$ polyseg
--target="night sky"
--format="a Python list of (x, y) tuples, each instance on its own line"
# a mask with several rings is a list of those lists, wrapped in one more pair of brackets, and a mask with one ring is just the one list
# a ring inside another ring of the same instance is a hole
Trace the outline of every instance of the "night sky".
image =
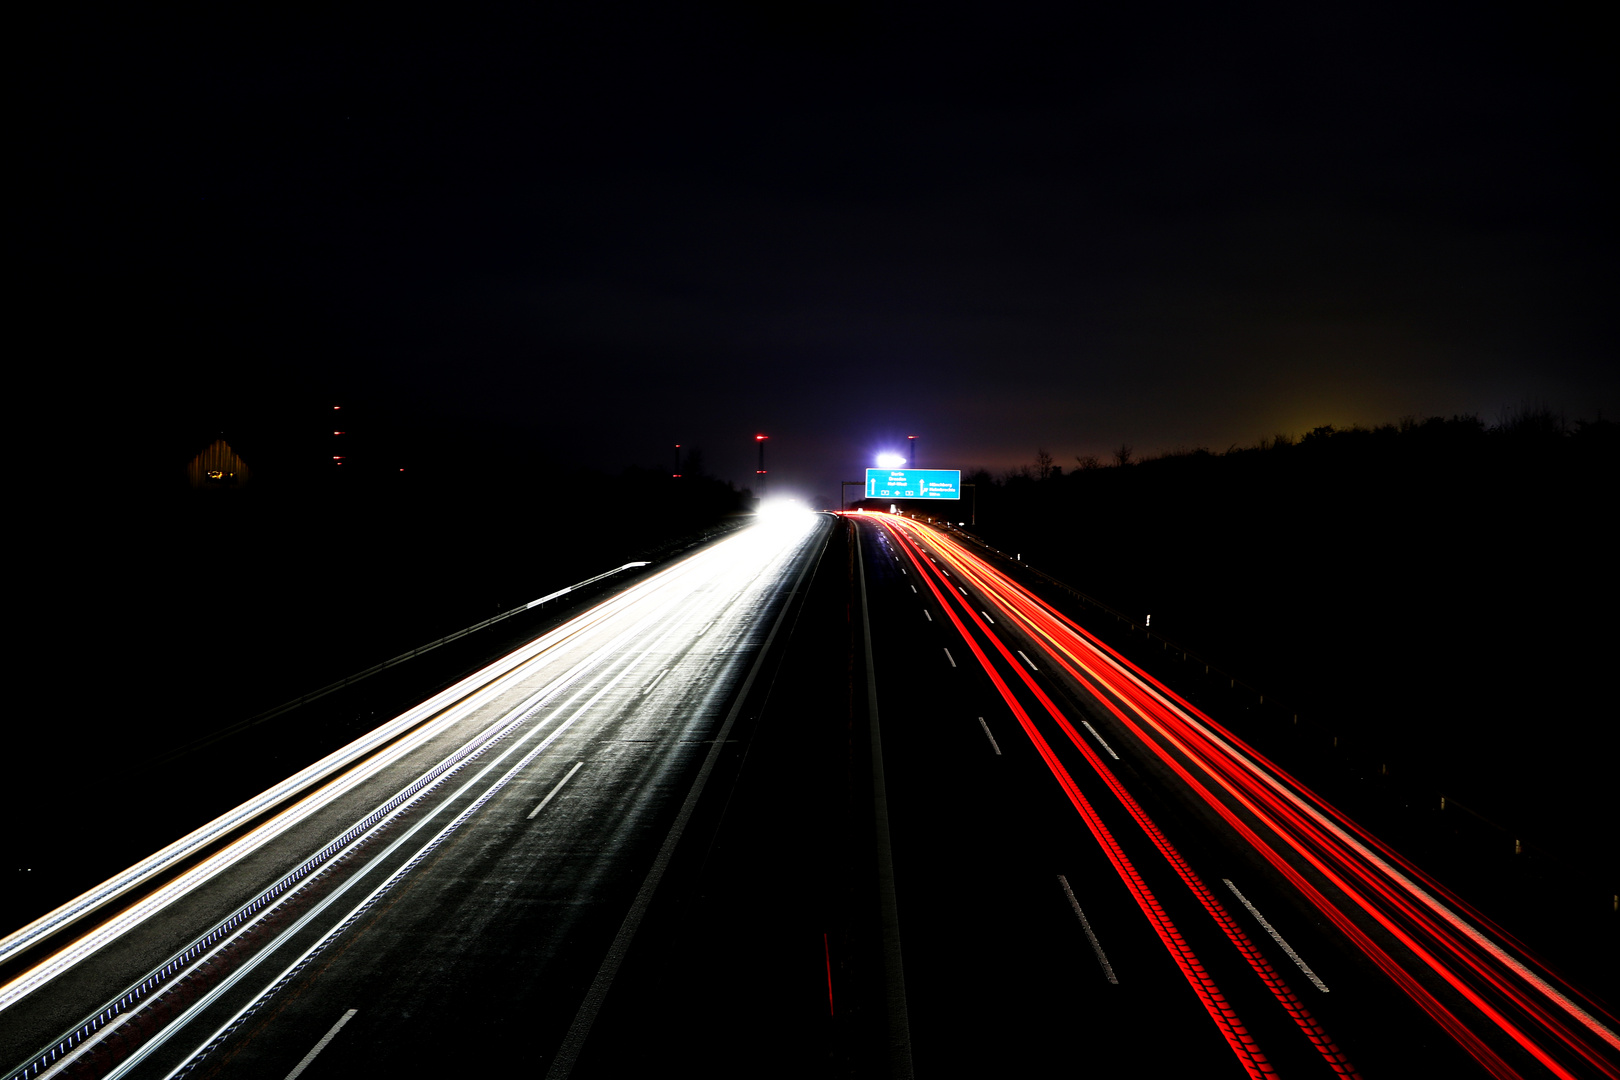
[(1044, 446), (1058, 456), (1248, 444), (1274, 432), (1472, 411), (1490, 423), (1505, 407), (1541, 402), (1573, 419), (1616, 415), (1607, 33), (1556, 7), (1009, 5), (874, 4), (644, 5), (544, 3), (344, 13), (317, 6), (150, 11), (58, 5), (16, 36), (21, 189), (10, 204), (25, 278), (16, 288), (25, 389), (44, 388), (49, 406), (18, 411), (109, 452), (125, 474), (170, 478), (215, 430), (265, 446), (339, 401), (396, 435), (379, 456), (526, 454), (560, 464), (665, 466), (675, 442), (701, 446), (716, 475), (751, 483), (754, 433), (769, 432), (773, 484), (826, 503), (880, 451), (920, 434), (920, 466), (1012, 468)]

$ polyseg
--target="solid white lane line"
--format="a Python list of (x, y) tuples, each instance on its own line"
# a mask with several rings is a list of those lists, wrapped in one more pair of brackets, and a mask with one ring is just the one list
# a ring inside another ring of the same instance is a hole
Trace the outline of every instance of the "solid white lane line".
[(933, 621), (930, 613), (925, 609), (924, 609), (923, 613), (926, 619), (931, 622)]
[[(720, 753), (748, 696), (790, 608), (792, 596), (800, 591), (812, 568), (819, 564), (819, 555), (804, 561), (743, 682), (707, 756), (626, 916), (546, 1073), (547, 1079), (567, 1080), (655, 892)], [(862, 576), (864, 598), (864, 566), (856, 530), (856, 565)], [(794, 547), (790, 557), (798, 555), (804, 544)]]
[(1119, 982), (1089, 922), (1083, 912), (1065, 876), (1058, 873), (1057, 878), (1070, 904), (1078, 918), (1106, 977), (1111, 984), (1118, 985)]
[(1018, 654), (1033, 672), (1039, 670), (1022, 650), (1017, 650)]
[(1118, 755), (1095, 730), (1089, 722), (1083, 721), (1081, 722), (1102, 747), (1116, 760), (1120, 760)]
[(981, 613), (985, 618), (988, 621), (993, 625), (995, 624), (993, 618), (989, 616), (987, 612), (981, 610)]
[(562, 788), (582, 767), (584, 762), (580, 761), (559, 781), (547, 795), (527, 816), (527, 820), (532, 820), (558, 793)]
[(945, 648), (944, 651), (947, 658), (953, 668), (958, 666), (957, 665), (948, 648)]
[(1230, 880), (1222, 878), (1223, 882), (1241, 902), (1273, 939), (1308, 978), (1321, 992), (1328, 993), (1329, 989), (1295, 951)]
[(284, 1080), (295, 1080), (312, 1062), (315, 1058), (333, 1039), (352, 1016), (356, 1014), (357, 1009), (349, 1009), (319, 1041), (287, 1076)]
[(641, 695), (645, 696), (651, 692), (668, 673), (670, 668), (666, 667), (642, 690)]
[(978, 720), (995, 752), (999, 757), (1002, 753), (987, 724), (982, 715)]

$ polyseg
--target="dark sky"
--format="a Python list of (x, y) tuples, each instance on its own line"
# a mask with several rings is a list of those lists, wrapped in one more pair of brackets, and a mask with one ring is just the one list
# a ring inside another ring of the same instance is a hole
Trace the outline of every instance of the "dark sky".
[(1605, 31), (1571, 9), (1338, 5), (674, 4), (544, 3), (348, 13), (226, 6), (162, 13), (59, 7), (19, 38), (22, 195), (12, 203), (24, 264), (18, 331), (62, 421), (112, 433), (157, 464), (199, 431), (252, 432), (302, 424), (339, 399), (399, 431), (446, 433), (436, 453), (486, 437), (564, 461), (662, 466), (672, 443), (700, 444), (719, 475), (750, 481), (754, 432), (769, 432), (774, 479), (822, 499), (910, 431), (922, 435), (919, 465), (1012, 467), (1046, 445), (1064, 462), (1129, 441), (1140, 453), (1417, 414), (1480, 413), (1534, 400), (1583, 418), (1620, 409), (1614, 363), (1610, 81)]

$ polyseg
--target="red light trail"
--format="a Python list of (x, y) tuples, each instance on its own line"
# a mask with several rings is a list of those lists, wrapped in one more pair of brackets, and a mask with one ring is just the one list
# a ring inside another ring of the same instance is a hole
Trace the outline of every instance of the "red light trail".
[[(964, 581), (997, 613), (996, 623), (1012, 627), (1101, 705), (1141, 746), (1174, 774), (1494, 1077), (1522, 1077), (1474, 1028), (1496, 1028), (1556, 1077), (1588, 1074), (1620, 1079), (1614, 1019), (1544, 968), (1517, 941), (1206, 715), (946, 534), (905, 518), (882, 515), (879, 520), (906, 553), (1101, 847), (1251, 1077), (1274, 1072), (1157, 902), (979, 640), (986, 640), (1108, 788), (1337, 1076), (1355, 1076), (1354, 1069), (1294, 992), (1024, 665), (959, 586)], [(1458, 996), (1448, 1005), (1420, 980), (1435, 975)], [(1379, 945), (1366, 932), (1373, 926), (1390, 934), (1411, 956)]]

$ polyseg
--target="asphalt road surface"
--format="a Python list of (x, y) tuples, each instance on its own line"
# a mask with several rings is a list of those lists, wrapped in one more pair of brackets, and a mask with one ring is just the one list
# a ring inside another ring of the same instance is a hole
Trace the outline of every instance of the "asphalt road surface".
[(332, 1076), (391, 1071), (601, 1077), (675, 1071), (714, 1076), (892, 1077), (982, 1075), (1620, 1077), (1614, 1016), (1542, 965), (1502, 930), (1280, 768), (1021, 586), (1017, 565), (957, 534), (886, 514), (767, 520), (666, 568), (545, 635), (63, 910), (0, 941), (0, 1054), (17, 1076)]
[[(588, 1033), (778, 628), (823, 548), (831, 519), (807, 515), (757, 525), (708, 547), (600, 604), (105, 886), (0, 941), (7, 980), (0, 987), (0, 1057), (21, 1076), (289, 1076), (367, 1072), (477, 1071), (496, 1062), (565, 1076)], [(184, 798), (184, 776), (154, 798)]]
[(1057, 1063), (1103, 1075), (1620, 1076), (1615, 1018), (1536, 961), (1512, 937), (1272, 763), (1020, 586), (1016, 565), (957, 534), (887, 515), (850, 515), (860, 521), (884, 730), (912, 1035), (919, 1074), (1031, 1070)]

